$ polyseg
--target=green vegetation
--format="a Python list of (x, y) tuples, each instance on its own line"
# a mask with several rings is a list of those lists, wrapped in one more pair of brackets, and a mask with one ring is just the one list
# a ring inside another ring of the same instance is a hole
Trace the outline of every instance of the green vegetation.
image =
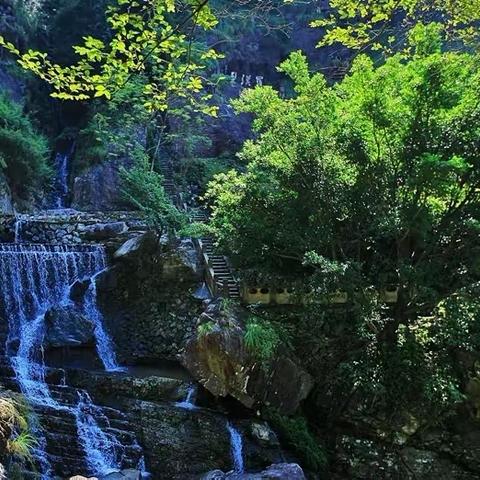
[(253, 317), (250, 317), (246, 323), (246, 328), (244, 338), (246, 347), (250, 350), (253, 355), (263, 362), (267, 362), (271, 359), (280, 343), (280, 338), (274, 327), (270, 322)]
[(144, 83), (140, 80), (129, 83), (119, 90), (113, 99), (105, 104), (96, 101), (91, 110), (91, 116), (85, 127), (78, 132), (78, 141), (75, 162), (77, 172), (89, 167), (107, 159), (120, 158), (128, 158), (140, 160), (145, 156), (145, 145), (148, 128), (151, 118), (144, 109), (142, 103), (142, 90)]
[(21, 53), (17, 46), (0, 36), (0, 45), (13, 55), (24, 69), (32, 72), (51, 86), (53, 90), (52, 96), (59, 99), (84, 100), (103, 97), (109, 99), (131, 81), (137, 78), (147, 79), (142, 92), (145, 96), (143, 104), (149, 111), (165, 111), (170, 104), (170, 94), (189, 99), (202, 111), (213, 113), (214, 109), (208, 105), (198, 101), (203, 85), (202, 69), (208, 61), (217, 58), (217, 54), (212, 50), (191, 42), (180, 27), (194, 24), (194, 28), (211, 29), (217, 22), (207, 4), (209, 0), (190, 0), (183, 2), (164, 0), (153, 2), (134, 2), (131, 6), (129, 0), (118, 0), (107, 6), (107, 23), (112, 33), (107, 40), (89, 35), (84, 37), (84, 43), (73, 47), (78, 59), (74, 64), (63, 66), (50, 59), (46, 53), (33, 50)]
[[(441, 302), (478, 281), (478, 248), (480, 189), (477, 122), (480, 115), (477, 84), (480, 73), (477, 54), (441, 50), (441, 28), (436, 23), (412, 29), (408, 51), (393, 55), (378, 67), (366, 56), (356, 58), (350, 74), (339, 84), (329, 87), (321, 74), (310, 74), (305, 56), (296, 51), (280, 67), (295, 83), (295, 96), (284, 99), (269, 85), (246, 91), (235, 104), (238, 111), (253, 113), (257, 139), (246, 143), (239, 157), (248, 165), (245, 172), (232, 171), (216, 176), (206, 195), (213, 210), (211, 226), (221, 244), (243, 269), (253, 269), (303, 280), (314, 296), (345, 290), (359, 315), (352, 323), (357, 337), (371, 324), (377, 335), (366, 334), (365, 345), (352, 359), (349, 385), (356, 383), (394, 402), (436, 404), (441, 411), (449, 401), (458, 401), (458, 382), (444, 357), (441, 362), (430, 339), (418, 338), (423, 317), (430, 315)], [(375, 294), (391, 284), (398, 288), (394, 305), (387, 309)]]
[(29, 117), (22, 112), (21, 106), (11, 101), (7, 96), (2, 94), (0, 98), (0, 170), (4, 171), (8, 178), (12, 190), (19, 198), (24, 199), (41, 190), (44, 183), (51, 175), (51, 170), (48, 161), (49, 151), (46, 138), (37, 133)]
[(324, 449), (320, 446), (318, 441), (312, 434), (304, 417), (291, 417), (283, 416), (273, 409), (269, 409), (263, 412), (264, 416), (273, 425), (287, 445), (294, 450), (307, 468), (315, 472), (321, 471), (325, 466), (327, 462), (327, 457)]
[[(445, 2), (438, 0), (411, 0), (358, 2), (354, 0), (330, 0), (331, 10), (325, 14), (323, 18), (313, 22), (313, 26), (326, 28), (325, 32), (320, 45), (330, 45), (339, 42), (351, 48), (362, 51), (368, 48), (376, 50), (386, 47), (387, 52), (397, 48), (404, 42), (406, 33), (417, 24), (434, 22), (441, 18), (445, 26), (445, 30), (451, 39), (461, 39), (465, 41), (478, 43), (478, 22), (480, 18), (480, 0), (461, 0), (453, 2)], [(288, 4), (296, 0), (286, 0)], [(399, 19), (404, 20), (400, 24)]]
[(167, 231), (173, 232), (182, 228), (186, 222), (185, 216), (174, 206), (166, 193), (162, 183), (164, 178), (159, 174), (151, 170), (148, 164), (144, 161), (139, 161), (137, 165), (128, 170), (124, 168), (121, 173), (124, 181), (124, 193), (127, 199), (131, 202), (132, 206), (142, 212), (152, 228), (161, 235)]
[(29, 419), (31, 412), (20, 396), (7, 391), (1, 390), (0, 393), (0, 443), (4, 449), (2, 455), (6, 454), (10, 456), (17, 462), (31, 462), (33, 458), (32, 455), (32, 450), (36, 445), (36, 441), (29, 430)]
[(198, 326), (197, 333), (199, 337), (200, 338), (201, 338), (207, 335), (214, 330), (215, 326), (215, 324), (212, 320), (202, 324)]
[[(50, 53), (23, 49), (28, 35), (0, 37), (0, 46), (25, 69), (45, 81), (55, 99), (80, 101), (84, 116), (78, 124), (74, 175), (108, 159), (119, 159), (124, 197), (161, 237), (212, 235), (248, 285), (279, 289), (280, 303), (293, 291), (297, 301), (286, 307), (246, 309), (230, 300), (221, 301), (220, 322), (209, 321), (198, 326), (199, 338), (230, 325), (247, 311), (243, 344), (250, 358), (266, 369), (279, 352), (293, 355), (317, 382), (300, 416), (285, 417), (271, 410), (264, 413), (311, 471), (322, 471), (327, 461), (317, 430), (337, 432), (336, 426), (375, 419), (375, 432), (384, 444), (394, 443), (407, 415), (426, 428), (461, 410), (455, 408), (466, 400), (469, 382), (480, 378), (475, 360), (480, 350), (480, 105), (479, 0), (451, 2), (418, 0), (378, 1), (331, 0), (330, 7), (313, 26), (324, 29), (319, 46), (340, 47), (351, 64), (345, 77), (335, 83), (324, 77), (302, 51), (293, 52), (277, 69), (287, 79), (280, 88), (267, 85), (247, 88), (232, 103), (237, 113), (252, 117), (253, 134), (236, 156), (229, 142), (216, 142), (220, 124), (209, 123), (230, 87), (228, 69), (263, 68), (257, 58), (220, 62), (210, 43), (228, 55), (231, 45), (272, 28), (271, 43), (282, 41), (284, 21), (278, 6), (292, 1), (200, 0), (112, 1), (85, 4), (78, 0), (63, 0), (56, 13), (51, 12), (54, 42), (69, 36), (62, 48), (33, 42), (33, 47)], [(51, 178), (47, 142), (19, 106), (0, 95), (0, 166), (18, 199), (29, 199)], [(187, 201), (198, 193), (211, 212), (209, 225), (191, 224), (166, 193), (161, 168), (164, 158), (174, 158), (173, 180)], [(14, 419), (15, 435), (9, 442), (9, 452), (26, 459), (33, 444), (27, 428)], [(70, 33), (68, 21), (75, 11), (82, 17)], [(304, 18), (312, 16), (311, 2), (302, 2)], [(346, 293), (348, 301), (335, 304), (328, 299)], [(219, 144), (225, 149), (218, 157), (208, 158)], [(226, 125), (235, 123), (225, 108)], [(89, 6), (95, 20), (89, 30)], [(48, 1), (48, 12), (56, 3)]]

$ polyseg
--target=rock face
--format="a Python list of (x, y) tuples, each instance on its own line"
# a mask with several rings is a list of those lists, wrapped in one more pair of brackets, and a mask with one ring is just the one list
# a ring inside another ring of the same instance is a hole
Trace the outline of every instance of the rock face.
[(90, 168), (75, 178), (73, 186), (73, 192), (72, 207), (80, 210), (93, 211), (97, 211), (120, 210), (126, 208), (126, 203), (121, 194), (121, 183), (119, 171), (122, 167), (126, 166), (131, 162), (128, 160), (109, 160)]
[[(188, 342), (182, 358), (183, 363), (193, 376), (208, 390), (216, 396), (225, 396), (230, 395), (251, 409), (256, 403), (271, 405), (279, 409), (283, 414), (292, 414), (297, 410), (300, 404), (308, 395), (312, 387), (312, 378), (301, 367), (280, 348), (274, 357), (265, 365), (259, 362), (249, 353), (244, 344), (244, 330), (241, 324), (233, 315), (226, 319), (221, 319), (205, 333), (197, 335)], [(210, 307), (211, 312), (202, 314), (203, 320), (212, 321), (213, 309)]]
[(82, 237), (86, 240), (98, 241), (102, 241), (124, 233), (128, 231), (128, 225), (124, 222), (113, 222), (109, 223), (99, 223), (91, 225), (85, 226)]
[(11, 192), (6, 179), (4, 175), (0, 173), (0, 215), (14, 215), (14, 209), (12, 199)]
[[(80, 388), (89, 386), (95, 403), (119, 409), (127, 416), (129, 424), (134, 428), (136, 437), (141, 441), (147, 469), (154, 480), (198, 480), (204, 472), (219, 468), (225, 471), (230, 471), (232, 467), (230, 436), (227, 426), (227, 419), (223, 414), (197, 404), (197, 408), (190, 410), (178, 406), (176, 402), (185, 398), (189, 383), (184, 381), (153, 376), (144, 378), (135, 377), (128, 374), (118, 374), (114, 375), (104, 372), (90, 372), (75, 369), (66, 371), (67, 384)], [(245, 465), (249, 470), (259, 471), (280, 459), (279, 445), (263, 445), (251, 432), (253, 427), (249, 419), (235, 421), (235, 426), (243, 439), (243, 454)], [(134, 472), (121, 472), (125, 475)]]

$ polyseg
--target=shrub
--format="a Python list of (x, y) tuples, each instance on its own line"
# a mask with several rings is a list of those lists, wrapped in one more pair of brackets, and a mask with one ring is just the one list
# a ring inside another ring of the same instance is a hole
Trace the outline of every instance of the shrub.
[(180, 230), (186, 222), (186, 218), (173, 204), (166, 193), (163, 184), (163, 176), (147, 167), (149, 166), (143, 161), (139, 161), (136, 166), (128, 170), (124, 168), (121, 172), (123, 183), (123, 192), (126, 198), (133, 206), (144, 214), (151, 227), (156, 229), (160, 235), (167, 231), (176, 230)]
[(213, 321), (209, 321), (198, 326), (197, 333), (199, 338), (201, 338), (205, 336), (214, 330), (215, 326), (215, 324)]

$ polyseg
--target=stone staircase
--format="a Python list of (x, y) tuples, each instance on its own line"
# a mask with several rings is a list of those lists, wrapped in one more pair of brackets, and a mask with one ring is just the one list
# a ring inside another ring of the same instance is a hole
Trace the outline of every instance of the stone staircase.
[(163, 184), (165, 191), (170, 198), (174, 201), (176, 196), (176, 190), (174, 182), (174, 178), (173, 165), (172, 160), (164, 158), (160, 162), (160, 169), (164, 178)]
[[(224, 296), (236, 299), (240, 298), (240, 289), (237, 281), (234, 276), (228, 260), (225, 256), (215, 254), (213, 238), (205, 237), (197, 242), (197, 248), (204, 262), (206, 270), (207, 283), (212, 294)], [(174, 203), (178, 201), (178, 196), (174, 182), (173, 167), (172, 161), (168, 159), (162, 159), (160, 162), (160, 167), (164, 180), (163, 185), (167, 194), (171, 198)], [(200, 223), (208, 221), (208, 214), (202, 209), (199, 208), (189, 211), (190, 221)]]
[[(217, 254), (215, 251), (213, 238), (209, 237), (203, 237), (197, 242), (197, 246), (204, 262), (207, 272), (207, 282), (212, 293), (234, 299), (240, 299), (240, 289), (227, 258), (225, 256)], [(198, 209), (193, 211), (190, 218), (192, 222), (197, 222), (201, 223), (207, 221), (208, 215), (204, 210)]]

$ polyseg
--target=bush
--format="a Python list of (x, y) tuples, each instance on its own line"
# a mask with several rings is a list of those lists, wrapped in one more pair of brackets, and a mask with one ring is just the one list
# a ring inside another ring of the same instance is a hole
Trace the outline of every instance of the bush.
[(201, 338), (207, 335), (215, 329), (215, 324), (213, 321), (209, 321), (198, 326), (197, 333), (199, 338)]
[(48, 161), (49, 151), (46, 138), (35, 131), (30, 119), (24, 115), (20, 106), (8, 99), (6, 95), (0, 95), (0, 169), (4, 169), (13, 192), (19, 199), (27, 199), (35, 190), (40, 188), (43, 184), (52, 174)]

